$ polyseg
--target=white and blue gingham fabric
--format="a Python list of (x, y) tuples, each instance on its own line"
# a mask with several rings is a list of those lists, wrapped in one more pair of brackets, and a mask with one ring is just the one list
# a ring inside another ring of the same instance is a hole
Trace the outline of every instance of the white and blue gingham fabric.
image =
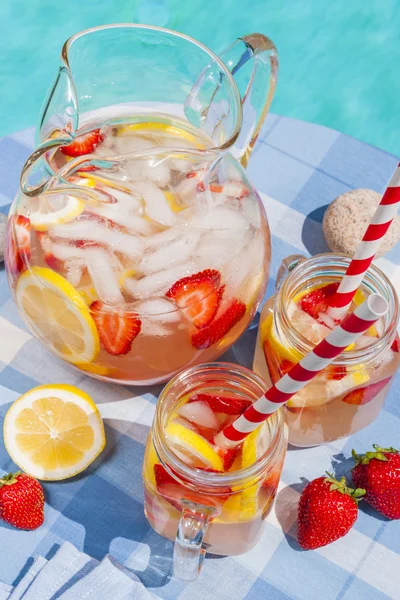
[[(9, 406), (20, 395), (40, 383), (68, 383), (77, 385), (90, 394), (98, 404), (106, 425), (107, 447), (101, 457), (82, 475), (69, 481), (44, 485), (46, 496), (45, 524), (35, 532), (22, 532), (0, 523), (0, 581), (16, 585), (38, 555), (49, 557), (66, 540), (99, 561), (108, 553), (138, 576), (147, 588), (164, 600), (355, 600), (400, 599), (400, 520), (390, 522), (361, 502), (359, 517), (353, 529), (345, 538), (317, 551), (303, 552), (296, 542), (296, 513), (298, 497), (306, 482), (331, 469), (338, 475), (349, 472), (352, 465), (351, 449), (366, 450), (373, 442), (385, 446), (400, 446), (400, 379), (398, 375), (381, 415), (373, 425), (351, 438), (313, 449), (289, 450), (274, 509), (267, 519), (263, 535), (257, 547), (245, 555), (227, 558), (211, 557), (206, 560), (199, 581), (188, 585), (172, 578), (172, 544), (152, 531), (144, 518), (141, 470), (145, 443), (161, 387), (137, 388), (103, 384), (86, 376), (52, 356), (27, 331), (10, 296), (5, 274), (0, 270), (0, 425)], [(289, 254), (313, 254), (327, 250), (320, 223), (326, 206), (336, 197), (349, 189), (363, 187), (382, 192), (398, 160), (390, 154), (323, 127), (269, 114), (248, 169), (249, 177), (260, 192), (266, 207), (272, 234), (272, 262), (267, 294), (272, 294), (280, 261)], [(6, 213), (17, 188), (21, 168), (33, 145), (33, 129), (0, 140), (0, 211)], [(258, 319), (224, 359), (251, 367)], [(378, 262), (400, 290), (400, 250), (400, 245)], [(0, 435), (0, 473), (17, 468), (8, 456)]]

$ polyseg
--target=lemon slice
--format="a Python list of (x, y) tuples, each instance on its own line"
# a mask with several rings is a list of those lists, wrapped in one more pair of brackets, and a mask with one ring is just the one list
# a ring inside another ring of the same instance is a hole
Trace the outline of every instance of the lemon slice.
[(41, 340), (59, 356), (70, 363), (79, 364), (92, 362), (98, 353), (100, 346), (96, 326), (89, 309), (81, 295), (64, 277), (47, 268), (35, 266), (23, 273), (18, 279), (16, 289), (16, 302), (26, 321)]
[(79, 364), (79, 368), (84, 371), (87, 372), (91, 373), (95, 375), (105, 376), (110, 374), (111, 370), (110, 368), (103, 365), (98, 364), (94, 363), (89, 363), (85, 364)]
[(120, 275), (118, 281), (118, 286), (123, 287), (127, 279), (134, 277), (136, 275), (136, 271), (132, 268), (126, 268)]
[(98, 299), (94, 286), (88, 285), (86, 286), (80, 287), (77, 291), (80, 293), (83, 299), (88, 306), (90, 306), (94, 301)]
[(187, 463), (191, 461), (197, 466), (204, 466), (219, 471), (223, 471), (223, 464), (222, 460), (211, 444), (194, 431), (174, 421), (170, 421), (166, 428), (166, 436), (173, 449), (174, 453), (178, 455), (181, 459)]
[(292, 362), (297, 362), (303, 357), (299, 352), (292, 348), (287, 347), (280, 343), (275, 333), (273, 325), (273, 317), (271, 313), (265, 320), (262, 325), (260, 333), (263, 344), (268, 337), (268, 342), (277, 355)]
[(203, 149), (204, 145), (200, 143), (198, 138), (195, 135), (184, 129), (171, 124), (154, 121), (149, 122), (143, 122), (133, 123), (120, 128), (119, 127), (118, 134), (123, 134), (127, 132), (140, 132), (145, 135), (152, 136), (155, 134), (159, 134), (176, 137), (184, 139), (193, 144), (198, 148)]
[(160, 462), (155, 450), (151, 439), (149, 439), (147, 447), (145, 453), (143, 468), (143, 477), (146, 483), (154, 488), (156, 487), (156, 483), (154, 471), (154, 466)]
[(30, 207), (30, 219), (32, 227), (38, 231), (46, 231), (55, 225), (65, 223), (72, 220), (78, 216), (84, 211), (85, 205), (84, 201), (72, 195), (71, 194), (44, 194), (32, 200)]
[(177, 213), (181, 211), (186, 208), (187, 208), (187, 206), (179, 204), (176, 199), (176, 197), (173, 193), (168, 191), (163, 191), (164, 194), (170, 207), (173, 212)]
[[(241, 493), (240, 521), (254, 518), (258, 510), (258, 500), (257, 498), (260, 485), (259, 483), (249, 481), (246, 488)], [(260, 428), (257, 428), (244, 439), (242, 450), (242, 467), (243, 469), (255, 464), (257, 459), (257, 450), (260, 433)]]
[(3, 434), (6, 448), (12, 459), (22, 470), (36, 478), (44, 480), (59, 480), (68, 478), (80, 473), (89, 466), (105, 447), (106, 441), (103, 423), (99, 411), (90, 396), (76, 387), (68, 385), (43, 385), (34, 388), (15, 401), (8, 410), (4, 421)]

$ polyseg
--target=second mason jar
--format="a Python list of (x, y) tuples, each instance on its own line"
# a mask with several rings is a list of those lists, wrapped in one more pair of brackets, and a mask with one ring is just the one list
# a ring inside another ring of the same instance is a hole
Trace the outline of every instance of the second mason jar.
[[(380, 293), (389, 303), (388, 313), (382, 319), (354, 344), (346, 349), (332, 364), (318, 375), (289, 400), (285, 408), (291, 444), (302, 447), (318, 445), (351, 435), (372, 423), (379, 414), (395, 373), (400, 364), (399, 339), (396, 332), (399, 309), (396, 291), (384, 273), (376, 266), (372, 264), (352, 303), (359, 304), (371, 293)], [(278, 275), (276, 295), (269, 299), (262, 310), (254, 363), (254, 370), (268, 381), (274, 383), (322, 339), (326, 336), (334, 324), (323, 310), (344, 274), (351, 259), (341, 255), (323, 254), (307, 259), (296, 257), (294, 261), (286, 261), (286, 268), (281, 269)], [(286, 270), (287, 276), (283, 281)]]

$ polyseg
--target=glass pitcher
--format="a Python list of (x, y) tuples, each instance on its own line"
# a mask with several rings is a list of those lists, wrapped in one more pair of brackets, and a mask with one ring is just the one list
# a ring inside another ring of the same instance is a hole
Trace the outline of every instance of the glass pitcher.
[(219, 58), (196, 41), (178, 33), (154, 27), (131, 25), (111, 25), (88, 30), (71, 37), (63, 47), (59, 72), (45, 102), (38, 130), (37, 146), (21, 172), (21, 190), (12, 206), (8, 227), (6, 261), (10, 285), (22, 316), (39, 339), (62, 359), (96, 377), (125, 383), (148, 384), (167, 380), (185, 366), (215, 359), (234, 343), (252, 319), (265, 290), (270, 262), (270, 235), (263, 205), (243, 172), (274, 94), (278, 65), (274, 43), (259, 33), (236, 40)]

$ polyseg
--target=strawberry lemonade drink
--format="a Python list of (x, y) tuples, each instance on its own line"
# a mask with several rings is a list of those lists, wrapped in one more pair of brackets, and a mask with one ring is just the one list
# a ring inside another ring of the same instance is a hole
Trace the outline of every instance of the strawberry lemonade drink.
[[(382, 318), (325, 369), (289, 400), (284, 408), (289, 429), (289, 442), (297, 446), (308, 446), (317, 445), (350, 435), (372, 423), (379, 414), (395, 373), (400, 364), (399, 339), (396, 329), (398, 322), (398, 298), (392, 284), (378, 267), (372, 264), (355, 296), (350, 310), (361, 304), (370, 293), (380, 293), (389, 303), (389, 312)], [(283, 283), (276, 296), (268, 300), (262, 311), (253, 370), (274, 383), (334, 328), (335, 322), (327, 313), (330, 299), (335, 293), (350, 260), (346, 257), (327, 254), (313, 257), (294, 268)]]
[(10, 215), (6, 259), (10, 284), (20, 311), (28, 325), (44, 344), (60, 357), (84, 371), (104, 379), (142, 384), (164, 381), (185, 366), (211, 360), (222, 354), (243, 332), (251, 320), (264, 293), (269, 263), (269, 233), (264, 210), (258, 196), (249, 185), (240, 166), (228, 156), (207, 152), (213, 143), (203, 133), (182, 121), (156, 113), (149, 122), (149, 115), (137, 115), (124, 124), (94, 123), (72, 143), (47, 156), (48, 163), (57, 173), (47, 191), (34, 198), (22, 196), (14, 203), (14, 214)]
[(256, 544), (261, 534), (263, 521), (271, 509), (278, 485), (286, 448), (282, 411), (278, 411), (271, 419), (247, 437), (241, 445), (229, 450), (221, 450), (213, 444), (214, 435), (234, 420), (260, 396), (266, 391), (265, 382), (247, 369), (225, 363), (215, 363), (190, 369), (182, 373), (169, 383), (160, 396), (151, 433), (149, 437), (144, 458), (145, 512), (150, 524), (160, 534), (175, 542), (175, 574), (185, 579), (191, 563), (189, 556), (194, 553), (195, 572), (205, 546), (211, 553), (236, 555), (246, 552)]

